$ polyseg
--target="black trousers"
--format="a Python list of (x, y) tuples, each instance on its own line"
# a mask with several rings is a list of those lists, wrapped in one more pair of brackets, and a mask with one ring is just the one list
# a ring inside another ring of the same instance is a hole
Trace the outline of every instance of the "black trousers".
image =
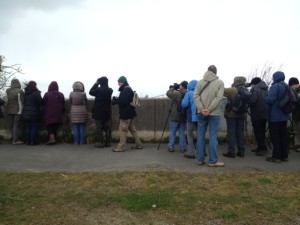
[(251, 121), (252, 123), (253, 130), (257, 145), (257, 150), (260, 151), (267, 151), (267, 149), (265, 139), (265, 135), (267, 120), (265, 119), (261, 119), (263, 120), (255, 120)]
[(282, 160), (288, 157), (288, 138), (287, 121), (283, 121), (279, 122), (269, 122), (269, 130), (272, 143), (273, 147), (272, 157), (277, 159), (281, 159)]

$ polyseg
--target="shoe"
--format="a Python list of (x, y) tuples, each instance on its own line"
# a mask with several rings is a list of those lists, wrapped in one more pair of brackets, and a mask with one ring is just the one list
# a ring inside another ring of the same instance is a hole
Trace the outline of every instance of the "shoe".
[(289, 160), (287, 156), (286, 158), (281, 159), (281, 161), (286, 162), (290, 161)]
[(300, 152), (300, 148), (299, 148), (294, 151), (299, 152)]
[(48, 145), (55, 145), (57, 143), (54, 141), (49, 141), (45, 144)]
[(193, 159), (195, 159), (195, 155), (184, 154), (184, 158)]
[(223, 167), (225, 164), (222, 162), (217, 162), (213, 164), (211, 163), (208, 164), (209, 167)]
[(271, 157), (269, 157), (265, 159), (267, 160), (265, 161), (277, 163), (281, 163), (281, 161), (282, 160)]
[(244, 152), (237, 152), (237, 154), (236, 155), (242, 158), (244, 158)]
[(21, 141), (17, 141), (12, 143), (14, 145), (20, 145), (25, 143)]
[(259, 152), (259, 149), (257, 147), (256, 149), (252, 149), (251, 152)]
[(226, 152), (228, 153), (223, 153), (223, 156), (233, 158), (235, 158), (235, 153)]
[(174, 149), (169, 147), (168, 148), (169, 153), (170, 152), (174, 152)]
[(202, 166), (203, 165), (206, 163), (203, 161), (198, 161), (197, 164)]
[(124, 152), (125, 150), (126, 149), (122, 149), (117, 147), (115, 148), (113, 148), (112, 151), (115, 152)]
[(185, 153), (186, 151), (186, 149), (181, 149), (180, 151), (181, 153)]
[(93, 146), (96, 148), (104, 148), (104, 144), (102, 143), (98, 143)]
[(143, 146), (142, 145), (138, 146), (140, 145), (134, 145), (136, 146), (131, 146), (131, 149), (143, 149)]
[(269, 152), (266, 150), (262, 151), (260, 151), (255, 153), (256, 156), (263, 156), (267, 154)]

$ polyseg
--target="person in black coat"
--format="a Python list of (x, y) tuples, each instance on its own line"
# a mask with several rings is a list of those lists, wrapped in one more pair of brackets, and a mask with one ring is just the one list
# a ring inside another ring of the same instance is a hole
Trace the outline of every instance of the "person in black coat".
[(137, 115), (135, 109), (130, 103), (132, 102), (134, 93), (130, 86), (129, 85), (125, 76), (122, 76), (118, 79), (119, 91), (120, 92), (119, 97), (113, 97), (112, 104), (114, 105), (118, 104), (119, 108), (119, 120), (120, 118), (119, 131), (120, 141), (118, 145), (114, 148), (113, 149), (114, 152), (121, 152), (125, 151), (126, 145), (127, 134), (128, 130), (130, 131), (135, 140), (135, 145), (130, 148), (137, 149), (143, 149), (143, 146), (141, 141), (138, 135), (135, 125), (135, 119)]
[[(2, 106), (6, 103), (5, 102), (0, 96), (0, 118), (4, 118), (4, 116), (1, 106)], [(0, 140), (0, 145), (2, 143)]]
[[(111, 138), (111, 128), (110, 123), (112, 110), (111, 107), (111, 98), (113, 91), (108, 85), (108, 78), (104, 76), (100, 77), (92, 87), (89, 92), (90, 95), (95, 97), (94, 104), (92, 108), (92, 117), (95, 121), (96, 131), (97, 143), (94, 147), (108, 147), (110, 146)], [(104, 141), (103, 131), (105, 134), (105, 139)]]
[(41, 109), (43, 102), (41, 95), (41, 92), (37, 89), (35, 81), (29, 81), (25, 88), (24, 106), (22, 111), (21, 118), (25, 121), (26, 135), (26, 141), (28, 145), (36, 145), (37, 143), (38, 123), (41, 117)]

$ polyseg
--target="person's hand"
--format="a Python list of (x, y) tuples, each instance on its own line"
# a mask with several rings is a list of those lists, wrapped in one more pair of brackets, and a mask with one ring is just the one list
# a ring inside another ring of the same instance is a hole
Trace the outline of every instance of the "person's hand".
[(202, 109), (201, 113), (202, 113), (203, 116), (208, 116), (210, 112), (209, 111), (208, 109)]

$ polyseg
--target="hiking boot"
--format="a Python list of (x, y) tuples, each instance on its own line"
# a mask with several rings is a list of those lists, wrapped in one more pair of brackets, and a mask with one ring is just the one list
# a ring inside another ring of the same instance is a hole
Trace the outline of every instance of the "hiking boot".
[(266, 150), (262, 151), (260, 151), (255, 153), (256, 156), (263, 156), (267, 154), (269, 152)]
[(273, 158), (275, 157), (269, 157), (265, 159), (267, 160), (265, 161), (277, 163), (281, 163), (281, 160), (279, 159)]
[(237, 154), (236, 155), (242, 158), (244, 158), (244, 152), (237, 152)]
[(201, 166), (205, 164), (205, 162), (203, 161), (198, 161), (197, 164)]
[(184, 154), (184, 158), (193, 159), (195, 159), (195, 155)]
[(211, 163), (208, 164), (209, 167), (223, 167), (225, 164), (222, 162), (217, 162), (213, 164)]
[(170, 147), (168, 147), (168, 151), (170, 152), (174, 152), (174, 149)]
[(135, 145), (130, 147), (132, 148), (130, 149), (143, 149), (143, 146), (141, 145)]
[(126, 150), (121, 148), (116, 147), (111, 150), (114, 152), (124, 152)]
[(235, 158), (235, 153), (227, 152), (228, 153), (223, 153), (223, 156), (231, 158)]

